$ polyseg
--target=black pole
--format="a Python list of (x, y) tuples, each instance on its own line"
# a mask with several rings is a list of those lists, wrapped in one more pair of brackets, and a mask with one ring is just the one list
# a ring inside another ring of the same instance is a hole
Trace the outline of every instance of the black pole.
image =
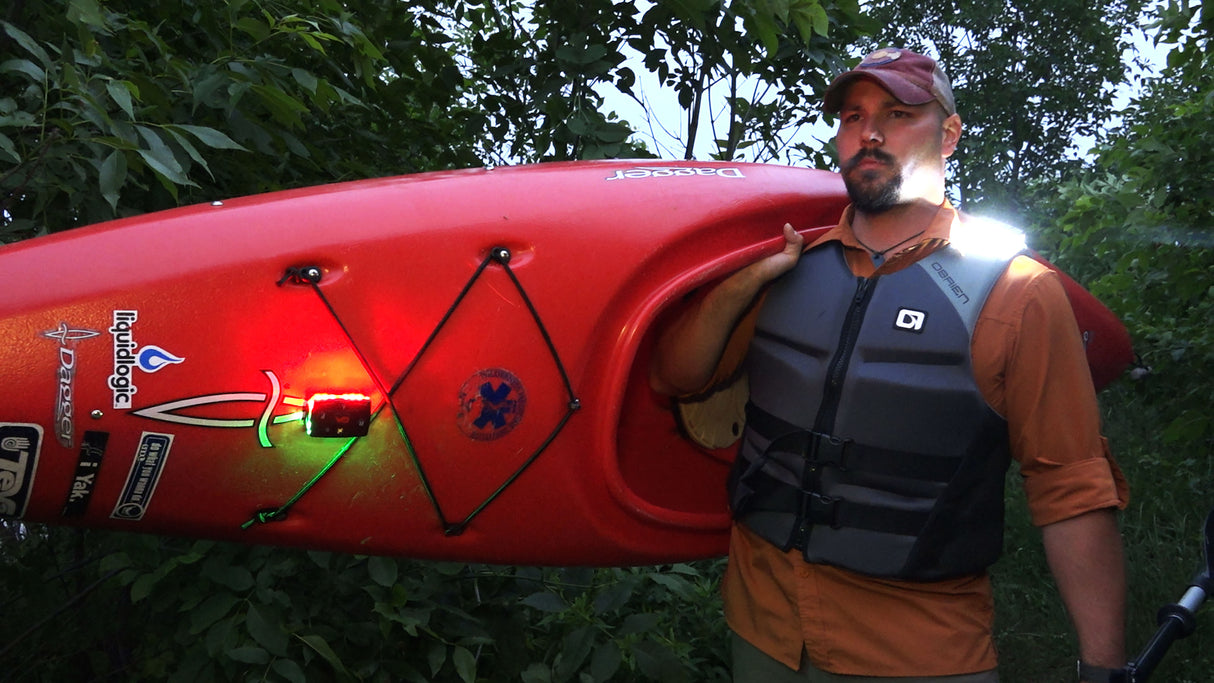
[(1206, 518), (1204, 544), (1205, 566), (1196, 576), (1192, 583), (1179, 601), (1161, 609), (1158, 616), (1159, 628), (1152, 639), (1135, 660), (1131, 661), (1127, 667), (1131, 683), (1145, 682), (1162, 659), (1173, 642), (1191, 635), (1196, 627), (1195, 613), (1214, 591), (1214, 515), (1213, 509)]

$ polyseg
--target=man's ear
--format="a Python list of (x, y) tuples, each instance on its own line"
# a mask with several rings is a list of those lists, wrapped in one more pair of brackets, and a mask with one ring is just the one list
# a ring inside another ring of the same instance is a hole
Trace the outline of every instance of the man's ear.
[(942, 156), (947, 157), (951, 156), (957, 148), (962, 131), (963, 126), (960, 118), (958, 114), (952, 114), (944, 119), (942, 126)]

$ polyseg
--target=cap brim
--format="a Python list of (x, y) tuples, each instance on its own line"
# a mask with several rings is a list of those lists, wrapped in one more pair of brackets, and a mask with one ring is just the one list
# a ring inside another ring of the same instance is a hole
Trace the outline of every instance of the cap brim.
[(853, 70), (837, 76), (827, 88), (823, 101), (823, 110), (830, 114), (837, 114), (841, 110), (844, 95), (848, 86), (858, 79), (868, 79), (878, 83), (905, 105), (922, 105), (936, 100), (934, 95), (896, 73), (877, 70)]

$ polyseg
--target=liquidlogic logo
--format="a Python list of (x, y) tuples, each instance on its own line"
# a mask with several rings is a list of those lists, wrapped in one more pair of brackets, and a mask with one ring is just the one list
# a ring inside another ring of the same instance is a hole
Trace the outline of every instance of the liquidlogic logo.
[(100, 332), (94, 330), (75, 328), (66, 323), (61, 323), (58, 329), (42, 332), (40, 336), (59, 342), (57, 381), (58, 386), (54, 412), (54, 429), (56, 438), (63, 447), (71, 448), (74, 443), (74, 388), (77, 365), (76, 356), (76, 346), (79, 341), (98, 336)]
[(171, 364), (181, 363), (184, 359), (173, 355), (158, 346), (148, 345), (140, 347), (134, 338), (133, 326), (138, 320), (138, 312), (133, 310), (114, 310), (112, 320), (112, 325), (108, 330), (113, 339), (113, 371), (107, 382), (112, 392), (112, 404), (114, 409), (129, 409), (132, 405), (133, 396), (138, 390), (134, 380), (134, 369), (138, 368), (147, 373), (154, 373)]

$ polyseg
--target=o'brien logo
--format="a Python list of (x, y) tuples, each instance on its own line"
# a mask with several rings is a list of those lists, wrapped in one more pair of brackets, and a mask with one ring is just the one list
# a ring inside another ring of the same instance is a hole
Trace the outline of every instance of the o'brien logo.
[(114, 310), (112, 320), (112, 325), (108, 330), (113, 339), (113, 372), (107, 381), (112, 393), (112, 404), (114, 409), (130, 409), (134, 395), (138, 390), (135, 384), (133, 374), (136, 367), (147, 373), (155, 372), (168, 365), (182, 362), (184, 358), (179, 358), (156, 346), (146, 345), (141, 348), (134, 339), (133, 326), (138, 320), (138, 312), (131, 310)]
[(947, 286), (947, 289), (963, 304), (968, 304), (970, 299), (963, 289), (939, 262), (932, 262), (931, 267)]
[(42, 428), (35, 424), (0, 423), (0, 516), (20, 517), (24, 514), (32, 488), (38, 460), (42, 435)]
[(633, 179), (702, 176), (707, 176), (725, 178), (745, 178), (741, 168), (731, 167), (726, 168), (706, 167), (640, 167), (626, 170), (619, 170), (613, 175), (604, 179), (608, 181)]
[(895, 321), (895, 327), (914, 332), (922, 332), (927, 315), (925, 312), (903, 308), (898, 311)]
[(57, 372), (58, 388), (54, 411), (54, 429), (56, 437), (60, 444), (68, 448), (73, 447), (74, 437), (74, 381), (77, 367), (75, 349), (77, 342), (97, 336), (101, 333), (93, 330), (73, 328), (66, 323), (61, 323), (58, 329), (42, 332), (41, 337), (59, 341), (59, 366)]

